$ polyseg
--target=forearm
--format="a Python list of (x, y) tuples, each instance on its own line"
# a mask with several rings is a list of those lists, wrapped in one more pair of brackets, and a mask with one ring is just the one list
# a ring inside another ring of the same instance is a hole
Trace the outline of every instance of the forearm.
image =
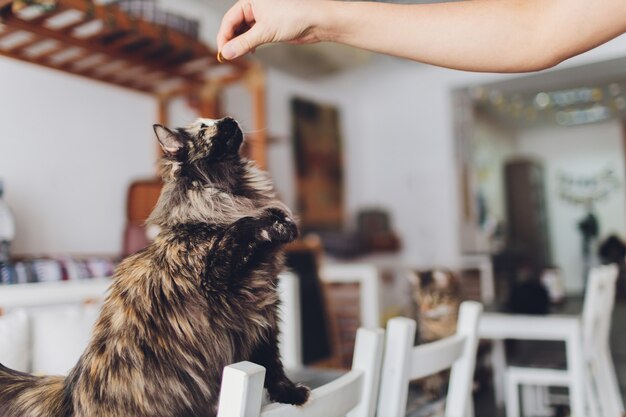
[(600, 8), (596, 2), (580, 0), (476, 0), (464, 2), (415, 5), (406, 5), (364, 2), (326, 2), (322, 20), (319, 25), (319, 39), (338, 42), (361, 48), (440, 66), (472, 71), (503, 72), (520, 72), (537, 70), (550, 67), (567, 58), (590, 49), (623, 33), (626, 27), (624, 6), (617, 5), (614, 10), (606, 4), (619, 4), (612, 0), (605, 0)]

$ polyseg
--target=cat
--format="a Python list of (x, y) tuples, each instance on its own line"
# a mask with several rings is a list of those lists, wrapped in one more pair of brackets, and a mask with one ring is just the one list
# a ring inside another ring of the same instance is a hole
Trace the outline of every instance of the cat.
[(422, 271), (412, 271), (409, 277), (412, 285), (412, 299), (417, 308), (418, 332), (419, 343), (427, 343), (447, 337), (455, 333), (459, 307), (461, 302), (461, 287), (459, 281), (451, 271), (444, 269), (433, 269)]
[(236, 120), (225, 118), (220, 120), (200, 119), (186, 128), (170, 129), (161, 125), (153, 126), (164, 153), (159, 165), (164, 187), (147, 223), (159, 226), (160, 232), (152, 244), (122, 261), (118, 268), (87, 348), (67, 377), (38, 377), (14, 371), (0, 365), (0, 417), (203, 417), (216, 415), (222, 371), (227, 364), (248, 360), (266, 367), (265, 385), (271, 401), (301, 405), (307, 401), (310, 390), (289, 380), (285, 375), (278, 351), (277, 275), (283, 266), (282, 246), (298, 237), (298, 229), (288, 208), (277, 200), (268, 176), (240, 154), (243, 134)]
[[(428, 343), (453, 335), (456, 331), (459, 307), (462, 300), (460, 282), (451, 271), (444, 269), (433, 269), (421, 271), (411, 271), (409, 275), (412, 289), (412, 299), (417, 310), (415, 314), (418, 324), (416, 339), (419, 344)], [(424, 378), (416, 382), (427, 397), (432, 400), (441, 397), (447, 380), (447, 371)]]

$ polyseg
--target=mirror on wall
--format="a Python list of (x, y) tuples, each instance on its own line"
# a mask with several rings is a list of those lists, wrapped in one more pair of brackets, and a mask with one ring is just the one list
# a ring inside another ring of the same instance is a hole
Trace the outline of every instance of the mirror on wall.
[(554, 291), (574, 293), (583, 290), (587, 271), (593, 265), (621, 258), (622, 265), (626, 236), (626, 149), (625, 144), (626, 92), (626, 59), (620, 59), (579, 67), (522, 77), (498, 83), (468, 86), (454, 91), (460, 202), (460, 229), (462, 252), (467, 253), (489, 253), (502, 273), (514, 280), (522, 276), (558, 276), (558, 287)]

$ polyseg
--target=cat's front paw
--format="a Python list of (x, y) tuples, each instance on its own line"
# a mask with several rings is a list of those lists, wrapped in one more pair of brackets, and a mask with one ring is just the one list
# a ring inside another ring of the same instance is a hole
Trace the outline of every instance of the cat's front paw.
[(298, 236), (298, 228), (295, 222), (288, 214), (281, 210), (276, 208), (271, 208), (266, 210), (265, 211), (265, 216), (267, 227), (261, 230), (261, 236), (272, 242), (287, 243), (295, 240)]
[(280, 383), (268, 390), (270, 401), (295, 405), (297, 406), (305, 404), (310, 395), (310, 388), (300, 384), (295, 384), (290, 382), (284, 383)]

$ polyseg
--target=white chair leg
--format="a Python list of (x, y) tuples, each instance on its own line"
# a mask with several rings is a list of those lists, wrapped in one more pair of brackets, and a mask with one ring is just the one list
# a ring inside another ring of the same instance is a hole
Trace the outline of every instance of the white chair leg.
[(536, 417), (537, 406), (536, 401), (536, 387), (531, 385), (521, 384), (520, 388), (521, 392), (521, 415), (524, 417)]
[(474, 409), (473, 396), (471, 392), (470, 391), (467, 402), (467, 408), (466, 406), (464, 417), (474, 417)]
[(519, 396), (518, 385), (517, 381), (510, 377), (509, 373), (505, 371), (505, 391), (506, 417), (520, 417), (520, 403)]
[(503, 340), (498, 339), (492, 341), (491, 363), (493, 375), (493, 382), (495, 401), (498, 408), (505, 406), (506, 407), (507, 396), (503, 387), (505, 387), (506, 361), (506, 354)]
[(608, 394), (610, 398), (611, 410), (611, 415), (620, 416), (624, 415), (625, 413), (624, 405), (614, 367), (610, 352), (607, 351), (597, 360), (600, 373), (600, 377), (604, 380), (604, 386), (606, 386)]
[(592, 373), (588, 372), (589, 377), (585, 380), (585, 389), (586, 409), (588, 417), (600, 417), (600, 410), (597, 398), (595, 391), (594, 383), (592, 379)]
[(578, 324), (572, 331), (566, 342), (566, 350), (567, 366), (571, 376), (569, 385), (570, 405), (572, 417), (585, 417), (585, 382), (588, 378), (585, 367), (585, 359), (582, 350), (582, 340), (581, 329)]
[(547, 386), (536, 386), (535, 397), (535, 402), (536, 406), (535, 411), (535, 415), (540, 416), (544, 416), (549, 417), (553, 415), (553, 411), (551, 407), (549, 387)]

